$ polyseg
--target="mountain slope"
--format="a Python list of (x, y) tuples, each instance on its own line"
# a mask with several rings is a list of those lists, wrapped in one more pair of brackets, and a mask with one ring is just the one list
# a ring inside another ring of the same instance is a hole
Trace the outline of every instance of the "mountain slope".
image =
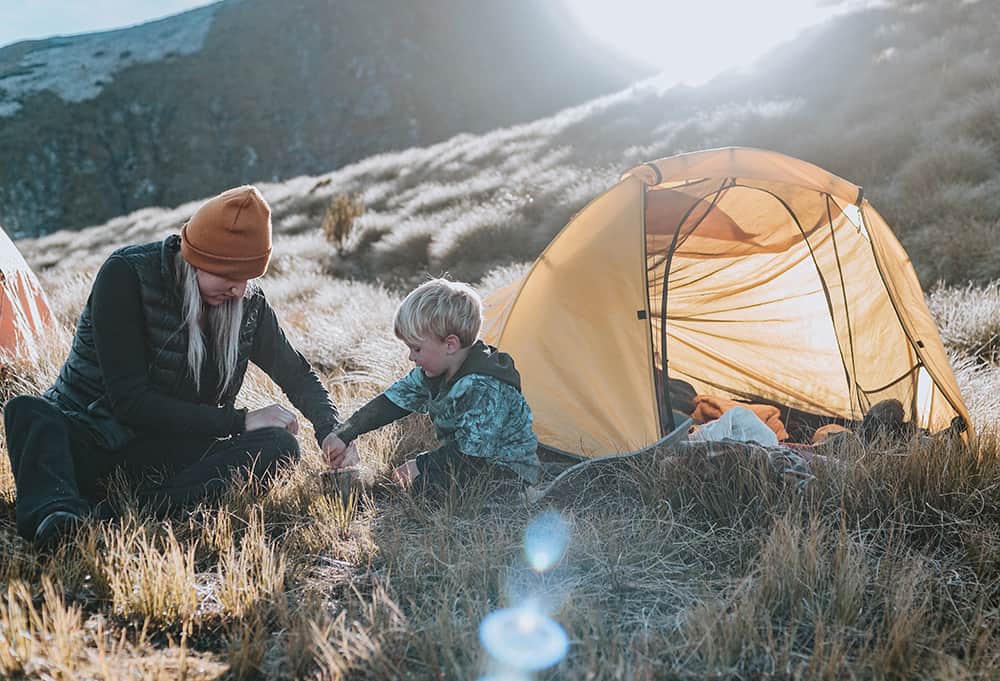
[(93, 224), (148, 205), (173, 205), (234, 184), (321, 172), (381, 151), (436, 142), (460, 132), (486, 130), (547, 115), (563, 107), (619, 88), (643, 73), (586, 40), (561, 16), (555, 2), (470, 3), (458, 0), (413, 3), (385, 0), (357, 3), (323, 0), (231, 0), (131, 29), (18, 44), (0, 50), (0, 171), (0, 221), (17, 236)]
[[(291, 237), (275, 240), (279, 257), (286, 248), (312, 256), (296, 260), (296, 266), (369, 279), (410, 281), (431, 270), (475, 280), (495, 265), (532, 259), (571, 216), (634, 164), (683, 151), (729, 145), (767, 147), (813, 162), (858, 184), (899, 235), (925, 284), (989, 280), (1000, 276), (1000, 85), (993, 56), (997, 48), (993, 27), (1000, 21), (1000, 7), (992, 3), (952, 1), (915, 10), (906, 4), (843, 16), (772, 52), (752, 73), (728, 75), (699, 88), (664, 88), (654, 79), (541, 120), (477, 136), (464, 134), (430, 147), (378, 155), (326, 175), (263, 186), (275, 209), (276, 230)], [(193, 209), (193, 202), (170, 211), (147, 210), (84, 233), (21, 243), (33, 264), (44, 268), (71, 254), (107, 252), (117, 241), (153, 238), (176, 229)], [(359, 194), (367, 206), (339, 259), (331, 257), (318, 228), (331, 197), (341, 193)]]

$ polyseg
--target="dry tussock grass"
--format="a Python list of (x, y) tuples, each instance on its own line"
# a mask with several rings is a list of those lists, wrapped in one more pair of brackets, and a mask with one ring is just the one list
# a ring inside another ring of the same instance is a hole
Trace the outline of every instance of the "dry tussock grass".
[(963, 287), (937, 287), (929, 293), (928, 302), (930, 309), (936, 320), (944, 343), (951, 349), (959, 354), (976, 358), (983, 362), (997, 364), (1000, 357), (1000, 283), (995, 281), (983, 286), (967, 285)]
[[(304, 436), (305, 456), (266, 489), (237, 485), (220, 505), (159, 523), (131, 508), (127, 489), (116, 489), (128, 511), (119, 523), (90, 523), (53, 560), (45, 561), (13, 534), (12, 483), (5, 461), (1, 567), (7, 590), (0, 614), (4, 674), (34, 677), (208, 678), (225, 670), (230, 678), (470, 678), (492, 669), (477, 639), (477, 624), (492, 610), (533, 599), (563, 625), (571, 638), (570, 654), (554, 671), (558, 678), (914, 678), (989, 678), (1000, 658), (1000, 438), (987, 427), (973, 444), (915, 441), (906, 448), (843, 449), (807, 487), (786, 484), (755, 459), (645, 459), (571, 488), (541, 507), (514, 492), (454, 488), (437, 504), (396, 491), (364, 492), (348, 505), (324, 479), (316, 444)], [(975, 312), (997, 296), (991, 288), (938, 288), (931, 298), (956, 353), (988, 332), (987, 318)], [(331, 352), (361, 363), (362, 380), (347, 381), (340, 364), (323, 373), (347, 412), (392, 380), (380, 362), (402, 370), (401, 350), (351, 354), (350, 341)], [(433, 439), (426, 422), (411, 419), (363, 438), (368, 478), (384, 480), (392, 466)], [(533, 571), (524, 555), (524, 528), (547, 509), (565, 518), (572, 538), (565, 555), (552, 571)], [(330, 311), (331, 318), (377, 337), (386, 322), (359, 306)], [(315, 300), (290, 294), (294, 287), (279, 277), (271, 283), (286, 318), (297, 319)], [(276, 388), (261, 376), (247, 381), (244, 398), (249, 405), (280, 397)], [(977, 384), (958, 372), (971, 404), (994, 395), (995, 387)], [(524, 271), (522, 266), (494, 271), (483, 287), (498, 288)], [(370, 300), (393, 300), (390, 294), (371, 286)], [(365, 284), (352, 284), (342, 291), (359, 297)], [(997, 367), (980, 354), (978, 371)], [(51, 373), (42, 363), (22, 370)], [(291, 332), (307, 335), (306, 322)]]

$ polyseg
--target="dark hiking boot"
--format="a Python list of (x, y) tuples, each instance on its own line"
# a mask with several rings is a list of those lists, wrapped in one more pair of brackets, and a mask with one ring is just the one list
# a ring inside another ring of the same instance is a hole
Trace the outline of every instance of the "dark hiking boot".
[(91, 513), (91, 517), (98, 521), (111, 521), (119, 519), (122, 514), (117, 504), (106, 498), (95, 504)]
[(43, 552), (53, 552), (79, 525), (83, 521), (80, 516), (70, 511), (56, 511), (45, 516), (39, 524), (35, 532), (33, 541), (36, 548)]

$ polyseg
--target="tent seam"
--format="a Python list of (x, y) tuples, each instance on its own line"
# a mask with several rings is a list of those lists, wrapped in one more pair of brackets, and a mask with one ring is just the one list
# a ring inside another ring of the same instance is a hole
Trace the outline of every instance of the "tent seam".
[(647, 185), (640, 183), (640, 207), (642, 231), (642, 243), (641, 260), (644, 283), (644, 294), (648, 345), (648, 355), (650, 374), (652, 379), (651, 383), (657, 415), (657, 431), (661, 437), (665, 436), (663, 421), (663, 406), (660, 393), (663, 390), (657, 390), (654, 345), (651, 312), (651, 303), (649, 294), (648, 251), (648, 238), (646, 222), (646, 200), (649, 189)]
[(848, 378), (849, 382), (849, 387), (857, 398), (859, 411), (864, 411), (865, 406), (861, 404), (860, 395), (858, 395), (857, 369), (852, 325), (850, 315), (850, 309), (846, 295), (846, 286), (835, 233), (832, 223), (832, 212), (830, 206), (832, 199), (830, 193), (825, 194), (828, 224), (840, 281), (844, 306), (844, 311), (847, 327), (848, 340), (851, 356), (851, 373)]

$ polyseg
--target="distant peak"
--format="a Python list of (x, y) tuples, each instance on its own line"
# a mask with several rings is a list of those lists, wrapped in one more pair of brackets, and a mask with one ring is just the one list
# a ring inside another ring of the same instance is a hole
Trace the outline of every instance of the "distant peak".
[[(21, 109), (19, 98), (49, 89), (65, 101), (80, 102), (96, 97), (118, 72), (133, 64), (159, 61), (170, 55), (187, 55), (200, 51), (221, 2), (166, 18), (126, 28), (69, 36), (61, 36), (35, 41), (26, 50), (23, 42), (0, 50), (0, 117), (13, 115)], [(16, 55), (11, 59), (4, 59), (4, 52)]]

